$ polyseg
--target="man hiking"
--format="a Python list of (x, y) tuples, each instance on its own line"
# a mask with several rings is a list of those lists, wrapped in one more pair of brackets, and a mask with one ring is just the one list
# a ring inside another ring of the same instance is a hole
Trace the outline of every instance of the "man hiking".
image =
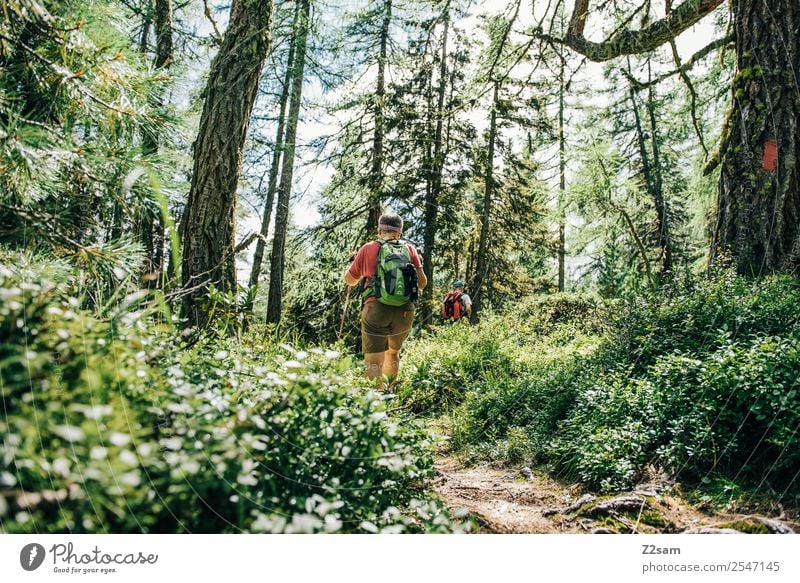
[(454, 289), (443, 298), (442, 314), (444, 321), (451, 320), (455, 323), (466, 316), (468, 322), (471, 316), (472, 310), (472, 302), (470, 296), (464, 292), (465, 284), (461, 281), (454, 281), (452, 285)]
[[(378, 239), (365, 244), (357, 251), (351, 264), (345, 271), (344, 278), (347, 285), (354, 286), (360, 282), (363, 301), (361, 316), (362, 347), (364, 355), (366, 376), (370, 379), (387, 377), (391, 382), (396, 378), (399, 368), (399, 351), (412, 326), (418, 290), (426, 288), (427, 281), (418, 252), (412, 244), (402, 240), (403, 220), (397, 213), (386, 212), (379, 218)], [(377, 387), (386, 387), (381, 380)]]

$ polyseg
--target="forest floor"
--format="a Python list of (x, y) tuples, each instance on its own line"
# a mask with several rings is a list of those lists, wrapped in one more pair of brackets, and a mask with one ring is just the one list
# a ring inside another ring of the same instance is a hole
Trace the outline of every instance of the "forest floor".
[(631, 491), (604, 496), (583, 492), (578, 486), (562, 484), (548, 476), (546, 472), (528, 468), (516, 469), (497, 469), (485, 464), (466, 468), (454, 457), (439, 457), (436, 462), (436, 477), (431, 486), (451, 510), (466, 509), (478, 525), (480, 532), (499, 533), (590, 533), (601, 534), (624, 533), (779, 533), (800, 532), (800, 516), (795, 512), (778, 511), (778, 516), (772, 517), (775, 513), (751, 514), (703, 510), (687, 501), (669, 483), (645, 483)]

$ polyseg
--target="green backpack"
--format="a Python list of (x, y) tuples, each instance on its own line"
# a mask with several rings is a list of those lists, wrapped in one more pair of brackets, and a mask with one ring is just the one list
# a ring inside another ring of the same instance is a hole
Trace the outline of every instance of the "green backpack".
[(380, 248), (378, 253), (376, 273), (370, 285), (365, 287), (362, 292), (362, 297), (376, 297), (379, 302), (391, 306), (402, 306), (417, 300), (418, 293), (416, 269), (412, 262), (407, 243), (399, 240), (379, 240)]

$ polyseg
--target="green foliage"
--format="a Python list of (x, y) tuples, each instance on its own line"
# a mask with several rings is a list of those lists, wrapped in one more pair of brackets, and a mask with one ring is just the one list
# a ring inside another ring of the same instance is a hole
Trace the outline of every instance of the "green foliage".
[(449, 531), (460, 528), (422, 489), (422, 480), (432, 473), (429, 443), (424, 430), (414, 421), (389, 417), (383, 398), (359, 385), (349, 360), (317, 348), (304, 353), (265, 338), (263, 331), (251, 330), (241, 342), (214, 335), (198, 339), (191, 347), (183, 345), (157, 302), (143, 300), (140, 295), (126, 299), (103, 320), (79, 308), (73, 283), (52, 278), (53, 267), (35, 262), (24, 267), (0, 267), (0, 381), (4, 411), (0, 432), (4, 436), (0, 469), (0, 524), (6, 532), (345, 532)]
[(458, 448), (504, 438), (516, 427), (534, 428), (530, 437), (543, 443), (554, 422), (564, 417), (573, 395), (572, 383), (581, 377), (588, 358), (596, 348), (607, 305), (594, 296), (566, 294), (557, 296), (541, 296), (520, 301), (511, 315), (486, 316), (477, 326), (457, 325), (444, 329), (435, 336), (412, 341), (404, 350), (400, 399), (412, 410), (430, 415), (453, 410), (454, 424), (453, 445)]
[(783, 335), (800, 323), (800, 285), (795, 278), (775, 277), (753, 280), (739, 277), (731, 272), (723, 272), (710, 279), (687, 276), (679, 277), (658, 294), (648, 294), (632, 297), (626, 304), (623, 318), (618, 319), (613, 340), (608, 349), (619, 351), (617, 358), (627, 358), (637, 371), (641, 371), (655, 362), (658, 357), (672, 352), (694, 354), (709, 352), (732, 341), (750, 341), (763, 335)]
[(647, 369), (643, 378), (632, 378), (621, 372), (604, 377), (580, 395), (571, 414), (553, 444), (555, 467), (593, 486), (606, 490), (628, 487), (641, 477), (645, 465), (655, 464), (673, 475), (696, 482), (707, 480), (711, 473), (720, 473), (742, 482), (762, 486), (766, 484), (782, 495), (790, 489), (800, 460), (795, 437), (800, 418), (797, 380), (800, 376), (800, 339), (796, 335), (786, 338), (764, 337), (740, 344), (731, 341), (694, 358), (678, 354), (663, 356)]
[(677, 278), (661, 291), (606, 303), (587, 296), (547, 296), (521, 302), (514, 312), (489, 318), (476, 327), (454, 327), (434, 337), (414, 341), (405, 356), (406, 375), (401, 397), (415, 411), (450, 415), (453, 448), (471, 457), (513, 463), (547, 463), (557, 474), (605, 491), (629, 488), (655, 469), (680, 480), (700, 485), (725, 479), (753, 490), (771, 491), (777, 499), (798, 495), (795, 473), (800, 461), (796, 432), (800, 422), (800, 333), (800, 286), (794, 278), (778, 277), (750, 280), (724, 272), (711, 279)]
[[(169, 76), (148, 69), (145, 55), (135, 50), (122, 25), (126, 15), (120, 4), (101, 0), (97, 2), (25, 0), (9, 4), (0, 18), (0, 241), (7, 246), (49, 252), (72, 263), (101, 286), (103, 297), (111, 294), (120, 277), (109, 277), (115, 270), (139, 275), (149, 240), (147, 225), (164, 219), (168, 209), (155, 183), (169, 184), (168, 180), (156, 180), (155, 175), (167, 176), (176, 169), (175, 142), (181, 139), (171, 113), (152, 98), (168, 87)], [(161, 152), (147, 151), (143, 144), (145, 135), (158, 136)], [(151, 180), (137, 179), (151, 173)]]

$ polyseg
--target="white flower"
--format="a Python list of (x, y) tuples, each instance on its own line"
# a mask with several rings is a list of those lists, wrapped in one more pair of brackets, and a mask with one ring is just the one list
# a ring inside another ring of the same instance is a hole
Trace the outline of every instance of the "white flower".
[(181, 464), (182, 470), (188, 474), (194, 474), (198, 472), (200, 468), (200, 464), (194, 460), (187, 460)]
[(61, 475), (65, 477), (69, 475), (71, 465), (66, 458), (61, 457), (53, 461), (52, 467), (54, 472)]
[(60, 425), (53, 428), (54, 433), (66, 440), (71, 442), (83, 440), (84, 436), (84, 432), (79, 428), (74, 426), (68, 425)]
[(134, 487), (138, 486), (141, 482), (141, 477), (139, 471), (132, 471), (121, 475), (120, 480), (121, 483), (127, 486)]
[(84, 410), (84, 415), (90, 419), (97, 420), (105, 416), (110, 415), (113, 411), (113, 407), (106, 405), (98, 405), (91, 407)]
[(109, 440), (111, 444), (120, 447), (124, 446), (128, 444), (130, 440), (130, 436), (119, 432), (111, 432), (109, 436)]
[(258, 484), (256, 477), (251, 474), (244, 474), (238, 476), (237, 481), (239, 483), (246, 486), (254, 486)]
[(161, 444), (168, 449), (175, 450), (180, 450), (182, 446), (182, 440), (177, 437), (172, 437), (172, 438), (161, 440)]
[(129, 450), (125, 449), (127, 450), (122, 450), (119, 454), (119, 459), (125, 464), (130, 466), (134, 466), (138, 465), (138, 460), (135, 454)]

